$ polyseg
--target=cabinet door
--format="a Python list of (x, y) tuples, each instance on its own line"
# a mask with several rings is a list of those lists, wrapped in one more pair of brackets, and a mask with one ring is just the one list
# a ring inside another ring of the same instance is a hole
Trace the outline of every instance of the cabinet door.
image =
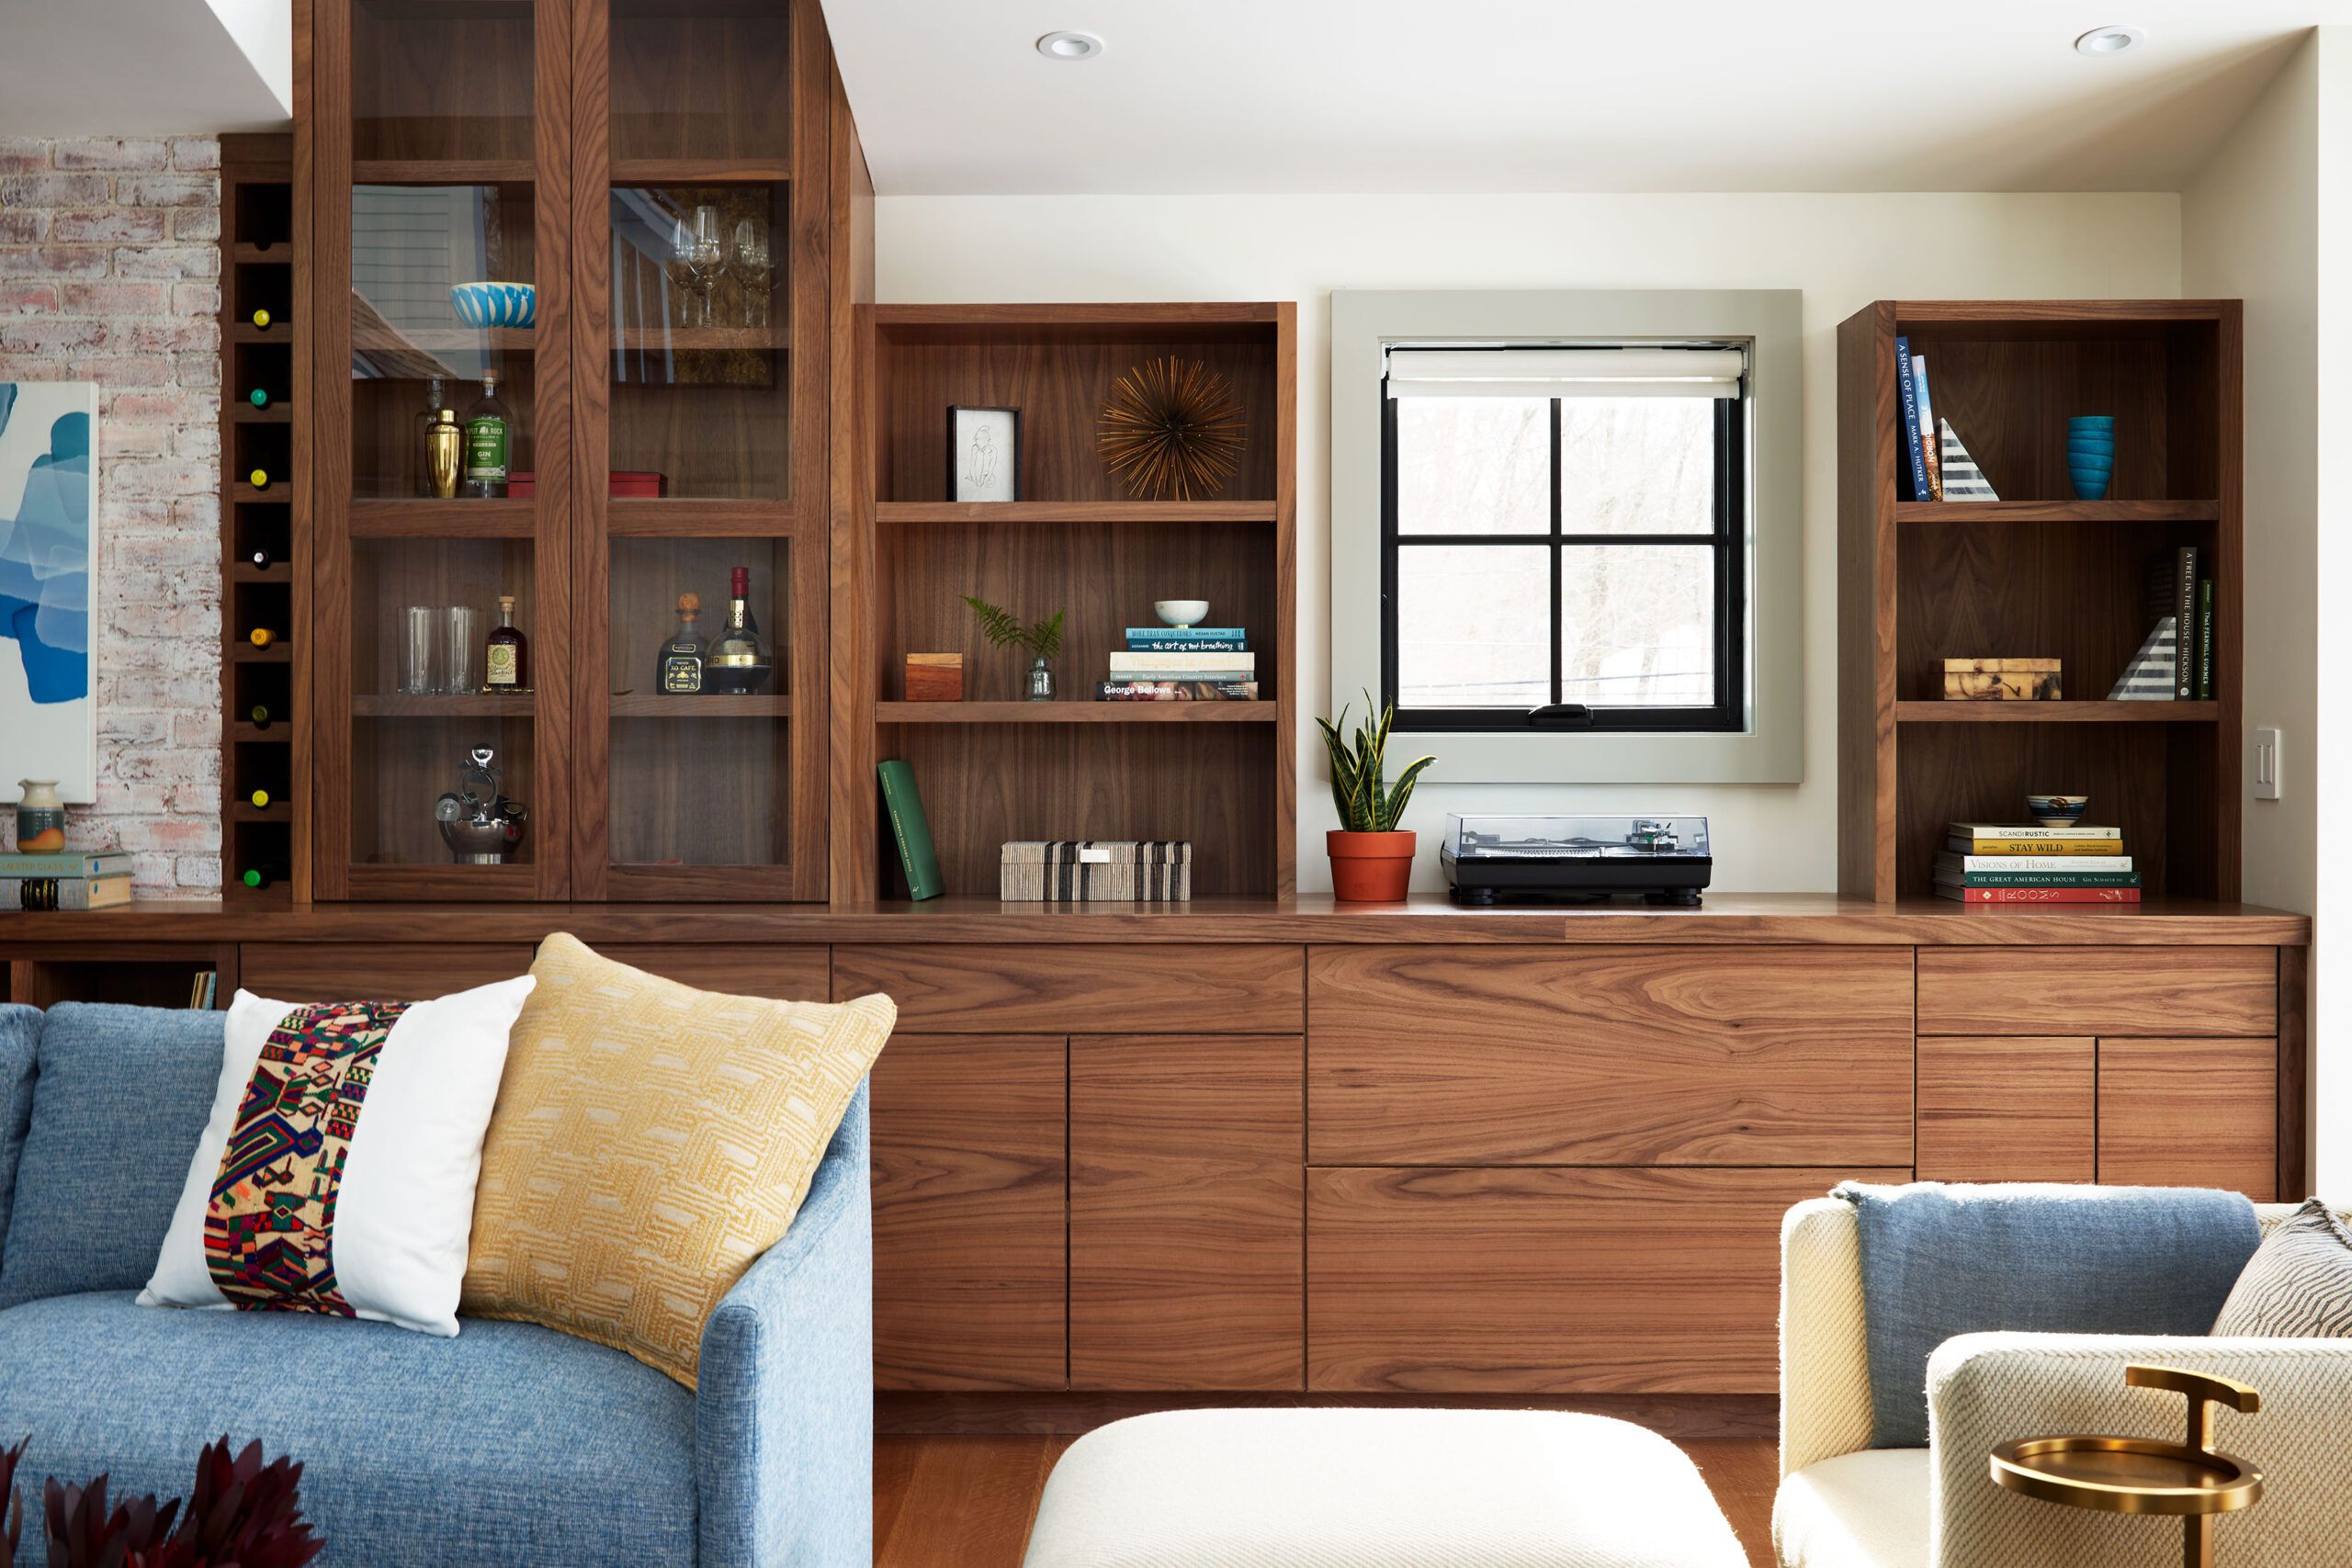
[(1917, 1179), (1960, 1182), (2039, 1181), (2089, 1182), (2098, 1179), (2096, 1074), (2097, 1042), (2088, 1038), (2031, 1038), (1923, 1037), (1917, 1044), (1918, 1112), (1917, 1163)]
[(1070, 1373), (1073, 1387), (1102, 1389), (1297, 1389), (1303, 1378), (1303, 1043), (1297, 1036), (1172, 1037), (1074, 1037), (1070, 1043)]
[[(283, 329), (314, 356), (316, 475), (292, 477), (315, 497), (315, 625), (285, 629), (288, 656), (309, 667), (315, 729), (316, 894), (324, 898), (562, 898), (569, 872), (572, 400), (569, 7), (557, 0), (447, 6), (403, 0), (321, 0), (316, 15), (315, 208), (311, 306)], [(437, 498), (427, 457), (428, 402), (468, 419), (492, 377), (507, 412), (504, 496)], [(528, 813), (518, 839), (453, 846), (435, 813), (444, 792), (462, 792), (461, 765), (486, 750), (502, 792)], [(486, 694), (485, 660), (502, 594), (515, 600), (515, 626), (529, 641), (526, 693)], [(482, 281), (529, 286), (530, 311), (469, 323), (455, 288)]]
[(1050, 1390), (1067, 1386), (1066, 1042), (1061, 1036), (942, 1036), (895, 1033), (872, 1072), (876, 1382), (889, 1389)]
[(2098, 1042), (2098, 1180), (2109, 1184), (2209, 1186), (2240, 1191), (2256, 1201), (2271, 1201), (2277, 1184), (2277, 1043), (2274, 1039), (2103, 1038)]
[[(593, 68), (574, 114), (576, 333), (579, 692), (573, 883), (580, 898), (817, 899), (825, 896), (827, 493), (826, 285), (829, 53), (815, 0), (612, 0), (574, 9), (574, 56)], [(664, 665), (665, 644), (729, 635), (736, 572), (746, 581), (742, 607), (759, 651)]]
[(529, 971), (534, 949), (523, 943), (457, 946), (393, 942), (372, 943), (246, 943), (241, 953), (240, 984), (257, 996), (294, 1002), (360, 999), (420, 1000), (522, 976)]

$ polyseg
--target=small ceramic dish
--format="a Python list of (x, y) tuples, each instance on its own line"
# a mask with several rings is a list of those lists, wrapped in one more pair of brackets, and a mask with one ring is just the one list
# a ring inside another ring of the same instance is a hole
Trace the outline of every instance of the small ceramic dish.
[(536, 290), (532, 284), (487, 281), (478, 281), (451, 286), (450, 292), (453, 308), (462, 323), (474, 329), (530, 328), (535, 323)]
[(2082, 795), (2030, 794), (2027, 797), (2030, 813), (2037, 822), (2046, 826), (2073, 826), (2080, 820), (2087, 806), (2087, 797)]
[(1153, 609), (1165, 625), (1181, 629), (1199, 625), (1208, 615), (1209, 602), (1198, 600), (1168, 600), (1156, 602)]

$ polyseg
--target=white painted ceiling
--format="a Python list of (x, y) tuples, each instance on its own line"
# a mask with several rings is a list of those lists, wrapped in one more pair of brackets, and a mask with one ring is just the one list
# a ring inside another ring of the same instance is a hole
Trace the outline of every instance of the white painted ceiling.
[(147, 135), (283, 130), (290, 116), (290, 0), (6, 0), (0, 4), (0, 136)]
[[(2313, 24), (2352, 20), (2352, 0), (825, 0), (828, 17), (877, 188), (884, 194), (1556, 191), (2177, 190), (2258, 95)], [(1047, 62), (1034, 51), (1037, 36), (1062, 28), (1100, 34), (1108, 49), (1087, 62)], [(2082, 58), (2072, 40), (2096, 25), (2143, 26), (2148, 42), (2112, 59)]]

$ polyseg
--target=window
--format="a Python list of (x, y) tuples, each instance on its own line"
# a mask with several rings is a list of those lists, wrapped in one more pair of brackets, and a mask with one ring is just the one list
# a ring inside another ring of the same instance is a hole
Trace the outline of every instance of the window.
[(1747, 725), (1747, 355), (1736, 344), (1487, 347), (1391, 343), (1384, 359), (1381, 446), (1381, 687), (1402, 731), (1736, 731)]

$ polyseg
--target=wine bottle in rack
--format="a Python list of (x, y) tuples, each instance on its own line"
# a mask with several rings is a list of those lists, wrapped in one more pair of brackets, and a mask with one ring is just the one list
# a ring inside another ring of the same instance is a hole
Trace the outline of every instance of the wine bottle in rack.
[(248, 709), (248, 717), (254, 728), (266, 730), (273, 726), (275, 715), (266, 704), (254, 704)]
[(266, 409), (269, 404), (271, 400), (266, 389), (255, 387), (248, 395), (248, 400), (255, 409)]
[(248, 553), (248, 563), (258, 570), (268, 570), (274, 563), (274, 557), (266, 547), (258, 547)]
[(253, 325), (258, 330), (266, 331), (272, 325), (274, 318), (268, 309), (262, 308), (253, 310), (250, 319)]
[(247, 635), (247, 640), (257, 649), (267, 649), (277, 640), (277, 634), (268, 627), (255, 626)]
[(276, 864), (256, 864), (244, 869), (240, 877), (241, 884), (250, 889), (260, 890), (284, 880), (286, 874), (282, 866)]
[(253, 488), (258, 491), (266, 491), (273, 480), (266, 468), (256, 466), (248, 476), (249, 482)]
[(265, 788), (254, 788), (247, 797), (250, 805), (256, 809), (267, 809), (274, 800), (271, 793)]

